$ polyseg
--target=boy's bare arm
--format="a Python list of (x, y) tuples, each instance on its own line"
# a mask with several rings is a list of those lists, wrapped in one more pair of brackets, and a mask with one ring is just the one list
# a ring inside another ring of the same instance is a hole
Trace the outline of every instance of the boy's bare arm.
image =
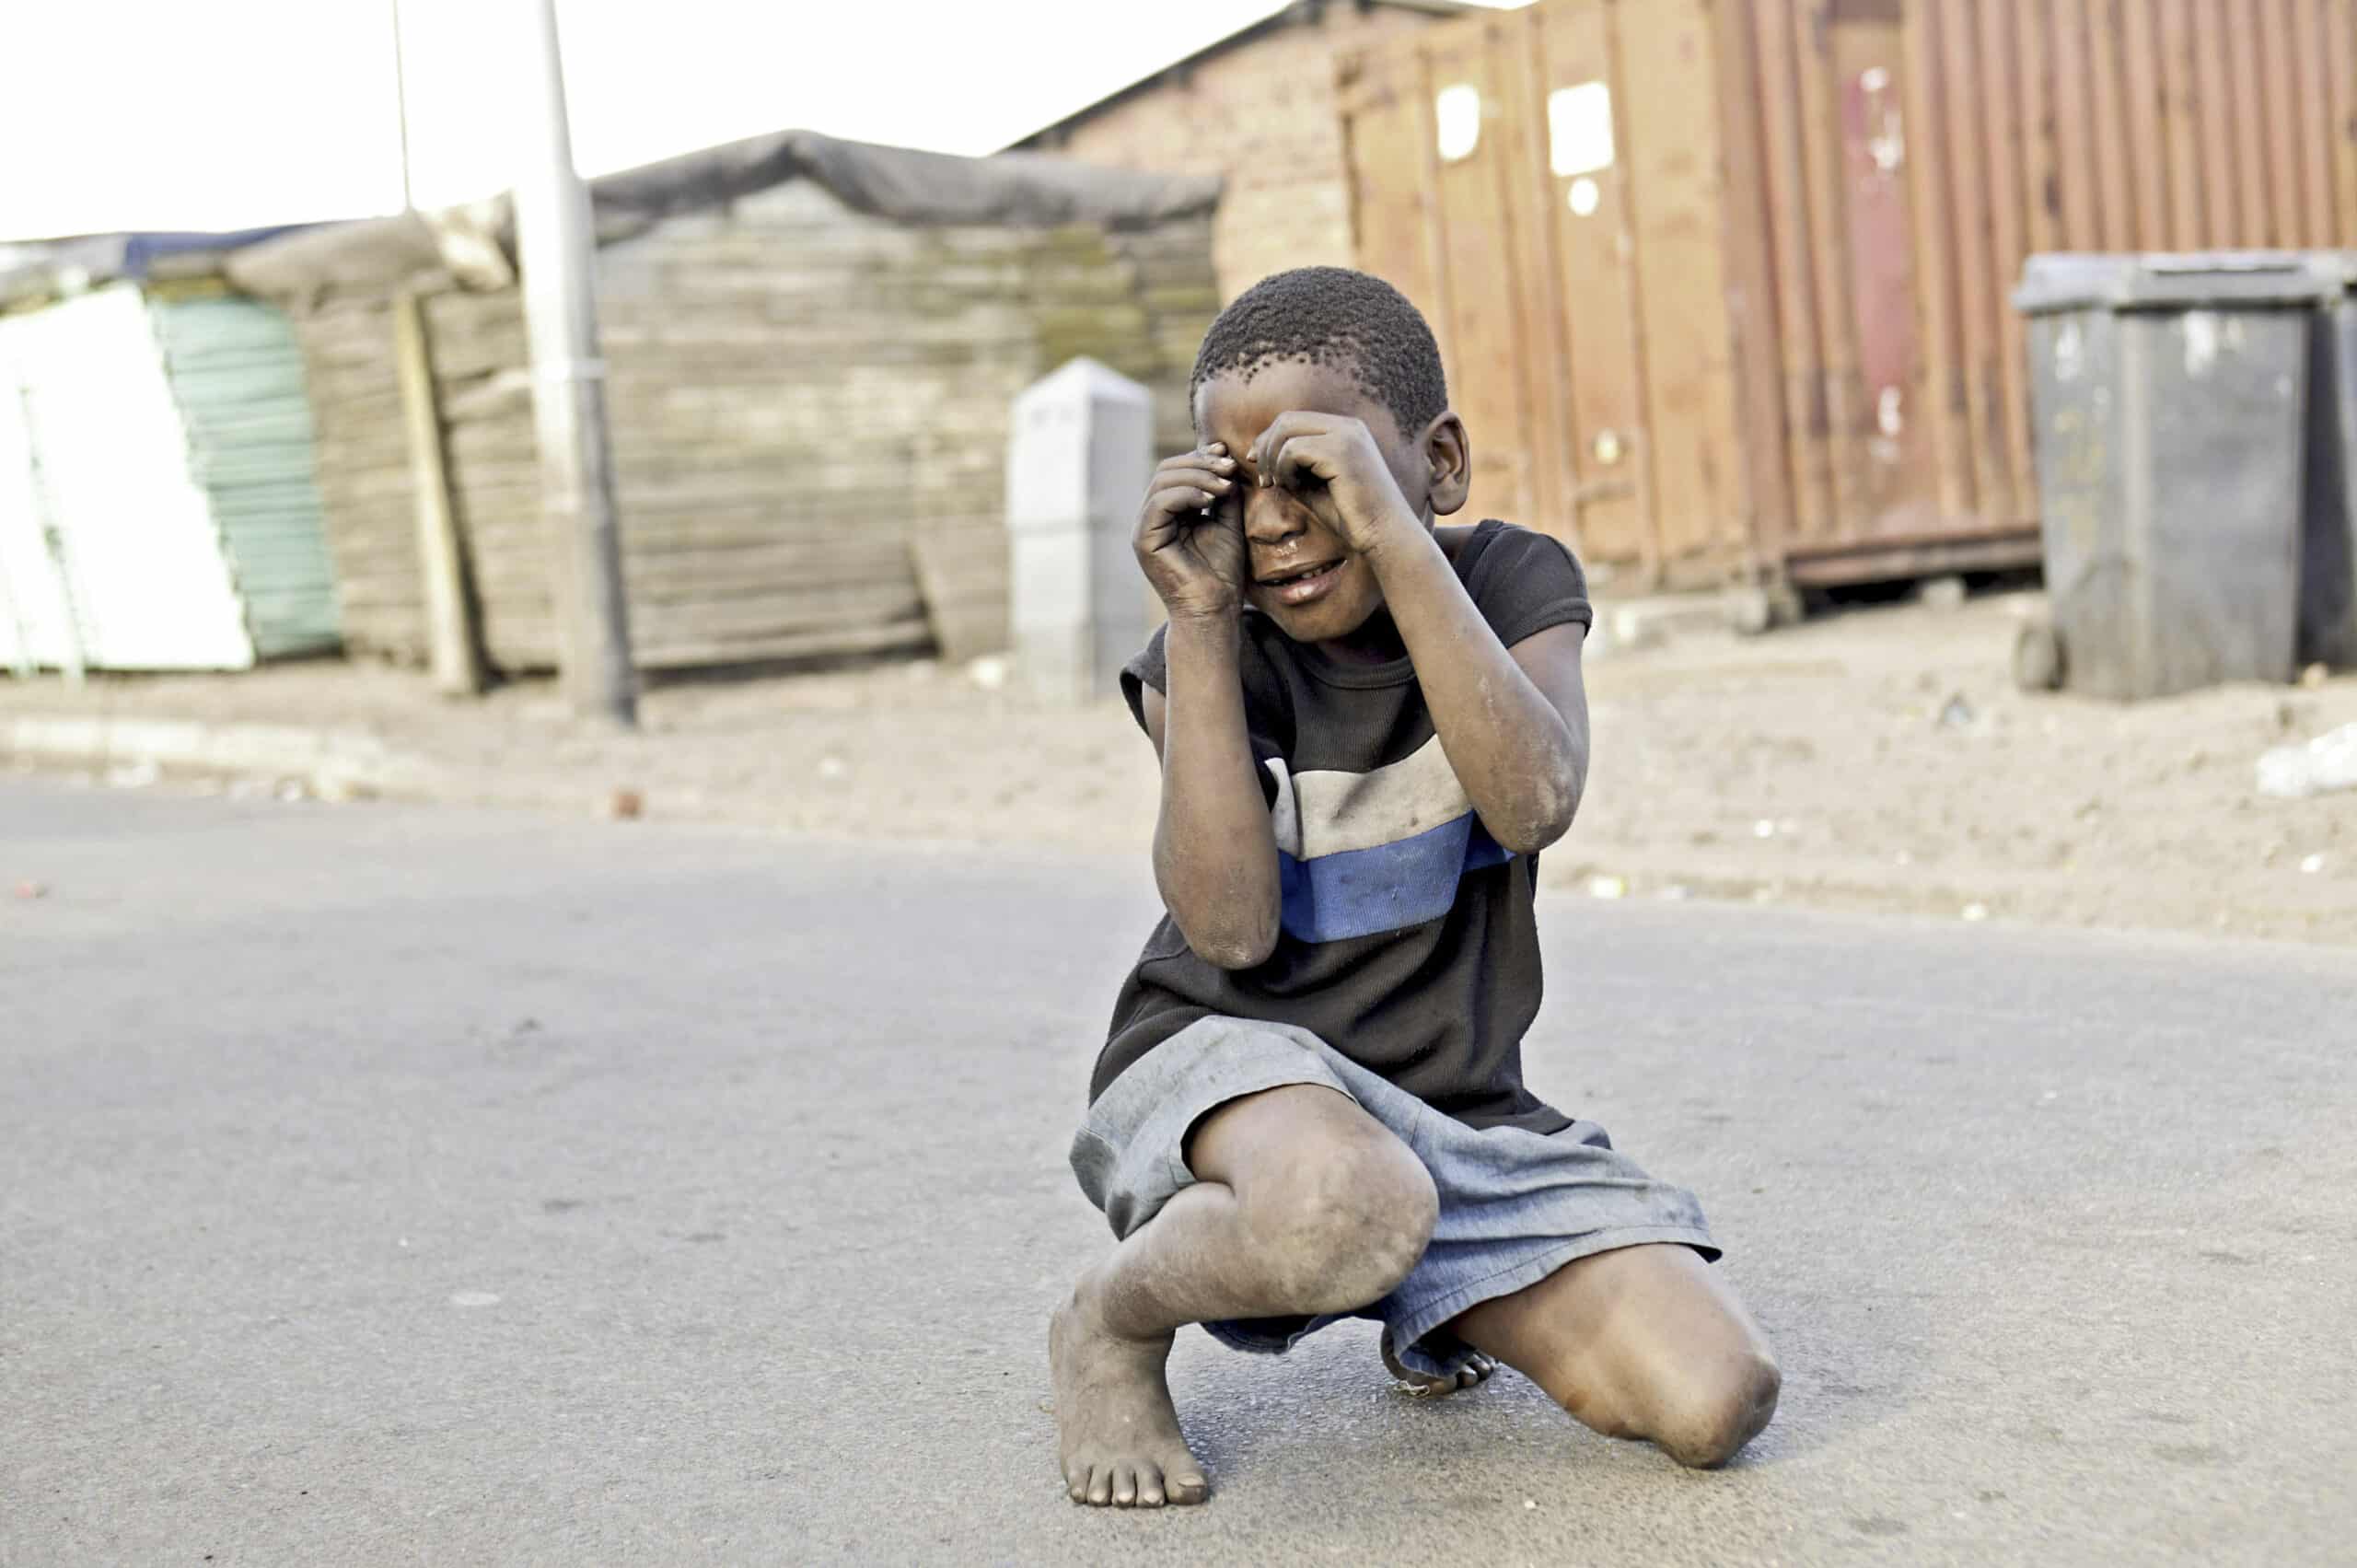
[(1560, 839), (1572, 824), (1584, 787), (1590, 748), (1580, 661), (1584, 629), (1574, 624), (1548, 629), (1506, 649), (1482, 617), (1430, 529), (1408, 508), (1372, 435), (1356, 420), (1318, 413), (1288, 413), (1272, 423), (1256, 446), (1254, 469), (1264, 482), (1291, 487), (1371, 563), (1412, 663), (1446, 754), (1489, 833), (1508, 850), (1533, 854)]
[(1241, 604), (1248, 567), (1238, 508), (1225, 504), (1234, 487), (1234, 462), (1219, 446), (1166, 460), (1150, 486), (1134, 542), (1142, 567), (1170, 614), (1166, 637), (1168, 695), (1145, 689), (1142, 712), (1162, 762), (1163, 779), (1154, 857), (1157, 885), (1167, 908), (1193, 949), (1205, 959), (1231, 970), (1257, 966), (1273, 951), (1279, 926), (1279, 885), (1272, 825), (1248, 742), (1240, 674)]
[(1506, 649), (1484, 619), (1431, 533), (1414, 526), (1372, 554), (1377, 576), (1415, 668), (1437, 732), (1451, 765), (1492, 836), (1508, 850), (1534, 854), (1559, 840), (1571, 825), (1583, 794), (1589, 755), (1588, 724), (1580, 657), (1585, 630), (1575, 623), (1549, 628)]

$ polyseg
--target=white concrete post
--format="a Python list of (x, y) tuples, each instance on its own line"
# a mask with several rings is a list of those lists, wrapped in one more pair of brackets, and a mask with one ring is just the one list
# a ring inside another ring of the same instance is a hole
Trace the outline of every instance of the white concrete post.
[(1010, 618), (1019, 680), (1031, 695), (1047, 702), (1077, 703), (1114, 691), (1120, 665), (1141, 646), (1149, 630), (1146, 600), (1130, 545), (1134, 519), (1153, 467), (1151, 393), (1145, 388), (1084, 356), (1074, 359), (1019, 394), (1013, 403), (1007, 470), (1006, 515), (1010, 552)]

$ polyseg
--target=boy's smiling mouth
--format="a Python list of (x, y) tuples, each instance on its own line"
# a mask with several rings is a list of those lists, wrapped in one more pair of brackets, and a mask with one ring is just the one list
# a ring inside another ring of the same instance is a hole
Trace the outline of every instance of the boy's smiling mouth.
[(1257, 579), (1258, 585), (1282, 602), (1290, 605), (1305, 603), (1322, 596), (1338, 579), (1344, 562), (1337, 559), (1262, 575)]

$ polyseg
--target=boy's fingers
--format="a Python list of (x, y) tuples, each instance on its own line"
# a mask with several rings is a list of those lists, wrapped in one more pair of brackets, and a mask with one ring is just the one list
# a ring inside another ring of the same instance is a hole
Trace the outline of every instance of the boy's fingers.
[(1280, 451), (1285, 443), (1296, 436), (1320, 434), (1327, 428), (1327, 416), (1300, 411), (1281, 413), (1261, 434), (1253, 447), (1253, 463), (1264, 489), (1275, 482), (1271, 465), (1272, 455)]
[(1153, 526), (1166, 528), (1189, 514), (1199, 513), (1214, 508), (1220, 499), (1205, 490), (1181, 489), (1166, 493), (1149, 511), (1148, 517)]
[(1329, 445), (1320, 433), (1304, 433), (1288, 437), (1275, 448), (1269, 462), (1260, 469), (1264, 483), (1294, 488), (1305, 476), (1322, 479), (1327, 476), (1330, 454)]
[(1149, 527), (1161, 527), (1181, 513), (1200, 511), (1218, 505), (1232, 493), (1233, 482), (1212, 475), (1197, 475), (1177, 482), (1159, 482), (1148, 495), (1142, 520)]
[(1301, 426), (1305, 417), (1300, 412), (1288, 412), (1281, 414), (1266, 427), (1256, 440), (1252, 451), (1253, 463), (1265, 486), (1269, 480), (1269, 464), (1271, 457), (1289, 436)]
[(1158, 473), (1150, 488), (1155, 494), (1172, 488), (1214, 489), (1223, 493), (1233, 487), (1234, 476), (1208, 469), (1190, 468), (1170, 470)]

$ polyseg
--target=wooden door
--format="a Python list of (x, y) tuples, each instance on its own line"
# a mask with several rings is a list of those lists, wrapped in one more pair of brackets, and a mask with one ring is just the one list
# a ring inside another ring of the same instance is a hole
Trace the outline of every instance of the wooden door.
[(1662, 553), (1651, 510), (1653, 459), (1640, 324), (1634, 210), (1629, 176), (1627, 102), (1615, 59), (1611, 8), (1604, 0), (1534, 8), (1533, 67), (1538, 82), (1535, 105), (1543, 145), (1542, 222), (1560, 335), (1554, 346), (1567, 388), (1562, 417), (1551, 438), (1568, 459), (1572, 531), (1589, 558), (1606, 572), (1623, 563), (1649, 574)]

